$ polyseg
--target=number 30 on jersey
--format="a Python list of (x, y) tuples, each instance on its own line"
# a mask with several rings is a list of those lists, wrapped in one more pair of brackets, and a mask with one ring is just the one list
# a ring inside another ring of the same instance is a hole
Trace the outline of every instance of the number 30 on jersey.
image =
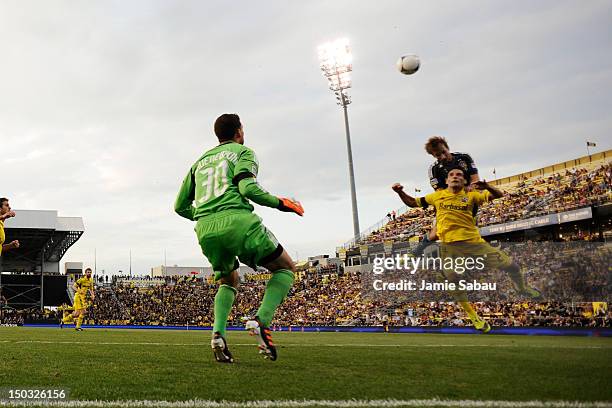
[(205, 167), (199, 170), (196, 176), (196, 180), (201, 188), (201, 189), (196, 188), (196, 199), (199, 204), (209, 201), (213, 195), (216, 198), (221, 196), (228, 188), (228, 180), (227, 176), (228, 168), (228, 163), (226, 160), (222, 160), (217, 164), (213, 166)]

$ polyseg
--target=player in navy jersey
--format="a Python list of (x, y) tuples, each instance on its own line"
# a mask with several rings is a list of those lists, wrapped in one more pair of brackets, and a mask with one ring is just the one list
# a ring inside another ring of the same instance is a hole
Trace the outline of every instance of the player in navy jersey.
[[(477, 168), (471, 156), (466, 153), (455, 152), (451, 153), (447, 142), (444, 137), (436, 136), (430, 137), (425, 145), (425, 151), (437, 160), (429, 167), (428, 175), (432, 188), (436, 191), (445, 189), (448, 187), (446, 183), (449, 171), (455, 168), (461, 168), (465, 173), (467, 180), (467, 190), (471, 189), (471, 184), (480, 181)], [(423, 236), (422, 240), (413, 252), (418, 256), (422, 255), (426, 247), (438, 239), (435, 222), (431, 231)], [(474, 206), (473, 216), (476, 217), (478, 207)]]

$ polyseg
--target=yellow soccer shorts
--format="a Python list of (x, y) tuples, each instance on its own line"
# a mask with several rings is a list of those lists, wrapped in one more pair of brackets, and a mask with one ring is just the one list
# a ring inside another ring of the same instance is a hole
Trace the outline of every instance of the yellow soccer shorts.
[(88, 307), (88, 303), (84, 296), (77, 293), (74, 298), (74, 310), (76, 311), (80, 310), (85, 309)]
[[(467, 242), (463, 241), (448, 243), (442, 243), (440, 246), (440, 256), (444, 265), (450, 257), (453, 261), (454, 268), (443, 268), (442, 273), (443, 277), (452, 282), (456, 282), (462, 279), (473, 279), (478, 277), (478, 270), (498, 269), (502, 269), (507, 267), (512, 264), (512, 259), (504, 252), (481, 239), (481, 241), (475, 242)], [(467, 301), (467, 296), (465, 292), (457, 290), (458, 291), (449, 291), (456, 301)], [(467, 268), (468, 263), (467, 259), (472, 259), (469, 263), (474, 266)], [(458, 269), (458, 265), (464, 266)], [(478, 267), (483, 265), (484, 268)]]
[(492, 246), (484, 240), (477, 242), (469, 242), (463, 241), (441, 244), (441, 256), (443, 259), (448, 257), (453, 259), (462, 258), (471, 258), (475, 260), (480, 260), (486, 269), (502, 269), (512, 264), (512, 259), (504, 252), (498, 248)]

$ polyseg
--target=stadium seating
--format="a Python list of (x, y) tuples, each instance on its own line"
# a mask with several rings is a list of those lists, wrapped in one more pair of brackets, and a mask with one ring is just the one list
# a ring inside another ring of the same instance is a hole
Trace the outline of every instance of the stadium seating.
[[(506, 193), (505, 197), (484, 205), (480, 209), (477, 217), (479, 226), (483, 226), (501, 223), (553, 213), (571, 210), (592, 205), (599, 205), (612, 202), (612, 163), (608, 162), (593, 168), (581, 167), (566, 170), (562, 173), (557, 173), (544, 177), (525, 178), (519, 182), (499, 187)], [(386, 240), (407, 239), (413, 236), (419, 236), (430, 230), (433, 219), (433, 210), (416, 208), (407, 211), (366, 236), (359, 242), (353, 244), (370, 244)]]
[[(366, 325), (463, 326), (471, 323), (458, 304), (439, 302), (415, 302), (403, 303), (365, 299), (362, 295), (360, 274), (346, 274), (334, 264), (311, 271), (301, 272), (285, 303), (277, 310), (275, 324), (286, 326)], [(182, 325), (211, 326), (213, 321), (212, 311), (216, 286), (200, 278), (179, 276), (159, 278), (114, 277), (111, 282), (101, 280), (96, 290), (97, 294), (88, 322), (104, 325), (119, 324), (144, 325)], [(606, 162), (596, 165), (577, 167), (543, 177), (524, 178), (501, 187), (507, 193), (505, 197), (483, 206), (478, 213), (478, 223), (482, 226), (612, 202), (612, 163)], [(610, 315), (607, 311), (594, 311), (591, 303), (568, 305), (560, 303), (514, 303), (501, 300), (496, 302), (476, 302), (476, 310), (495, 326), (569, 326), (610, 327)], [(368, 234), (360, 243), (373, 243), (385, 240), (404, 239), (424, 233), (431, 228), (433, 210), (411, 209), (396, 217), (389, 217), (389, 222)], [(265, 287), (265, 281), (254, 276), (243, 280), (228, 324), (240, 326), (245, 318), (255, 314)], [(4, 323), (19, 324), (29, 319), (52, 318), (54, 312), (47, 310), (45, 312), (6, 310), (3, 317)], [(565, 238), (587, 240), (591, 237), (580, 234)], [(541, 258), (554, 259), (554, 255)]]
[[(359, 274), (331, 275), (324, 276), (306, 274), (297, 280), (285, 303), (280, 307), (275, 318), (275, 324), (284, 326), (381, 325), (386, 322), (392, 325), (411, 326), (465, 326), (471, 323), (460, 307), (456, 303), (433, 302), (416, 302), (397, 304), (391, 301), (373, 301), (362, 298), (361, 281)], [(120, 281), (110, 286), (98, 288), (91, 320), (97, 324), (177, 325), (211, 326), (213, 321), (212, 308), (216, 287), (201, 279), (176, 277), (162, 284), (146, 287), (127, 285)], [(559, 303), (527, 303), (477, 302), (476, 309), (496, 326), (572, 326), (609, 327), (610, 323), (608, 313), (593, 314), (591, 303), (576, 304), (572, 307)], [(245, 318), (255, 314), (265, 287), (265, 280), (245, 280), (238, 294), (233, 313), (228, 321), (230, 325), (240, 326)]]

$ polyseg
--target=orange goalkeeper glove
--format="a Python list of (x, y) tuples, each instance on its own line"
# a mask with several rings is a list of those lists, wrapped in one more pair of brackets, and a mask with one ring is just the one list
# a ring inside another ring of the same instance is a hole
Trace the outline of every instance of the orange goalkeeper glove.
[(281, 211), (286, 212), (293, 212), (299, 215), (299, 216), (303, 216), (304, 210), (300, 202), (287, 198), (283, 198), (279, 197), (279, 204), (277, 208)]

